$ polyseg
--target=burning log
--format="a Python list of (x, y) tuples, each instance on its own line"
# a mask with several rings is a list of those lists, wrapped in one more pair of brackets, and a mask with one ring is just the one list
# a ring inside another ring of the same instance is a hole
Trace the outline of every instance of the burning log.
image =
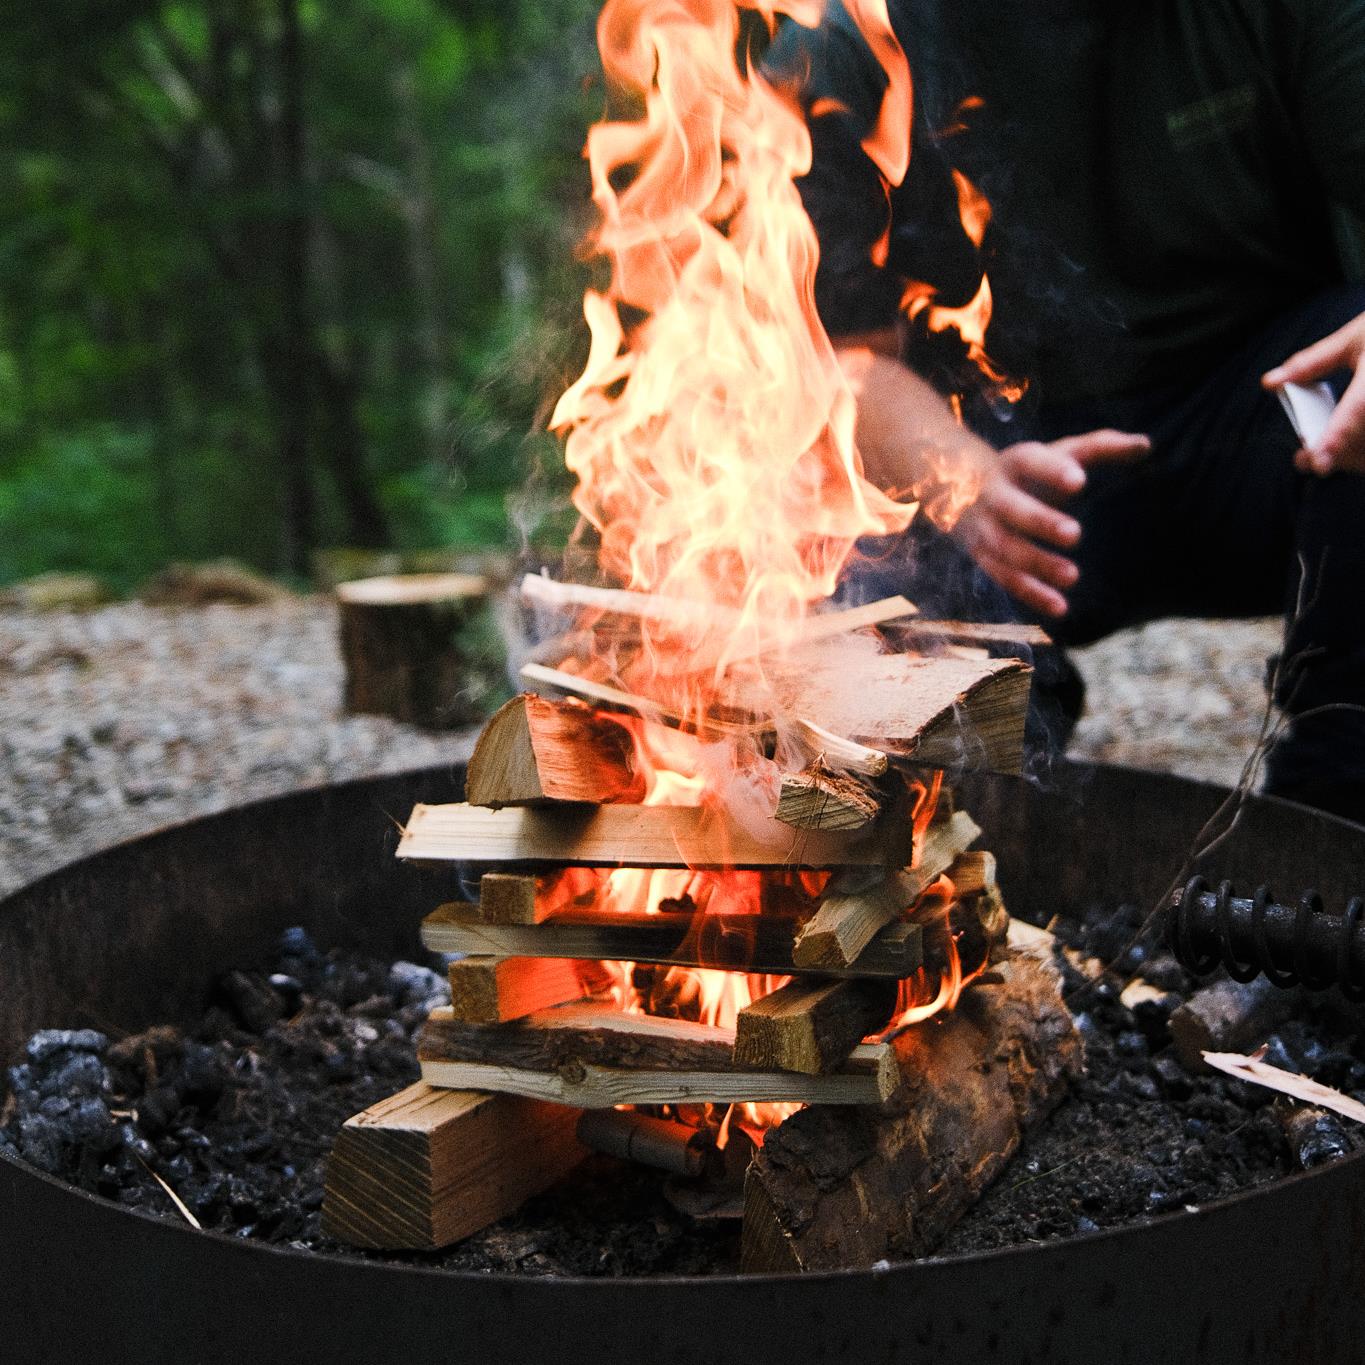
[(854, 776), (832, 770), (822, 760), (816, 760), (800, 773), (783, 775), (775, 818), (797, 829), (860, 830), (873, 823), (883, 811), (883, 800), (880, 793)]
[(340, 640), (346, 675), (344, 701), (347, 712), (382, 714), (417, 725), (440, 729), (471, 722), (479, 714), (469, 703), (469, 660), (460, 642), (460, 633), (488, 597), (488, 583), (480, 577), (456, 574), (424, 574), (365, 579), (339, 585), (336, 592), (340, 615)]
[(860, 960), (860, 955), (877, 934), (915, 903), (926, 890), (982, 832), (968, 814), (958, 810), (947, 820), (929, 827), (919, 853), (917, 866), (910, 870), (889, 875), (867, 889), (848, 892), (832, 891), (798, 936), (792, 957), (796, 965), (807, 969), (848, 967)]
[(583, 998), (588, 994), (580, 968), (570, 961), (562, 959), (470, 957), (450, 964), (451, 1011), (456, 1020), (471, 1023), (495, 1023), (515, 1019), (547, 1008)]
[(895, 982), (846, 980), (834, 981), (794, 981), (745, 1007), (738, 1014), (734, 1055), (737, 1064), (762, 1069), (790, 1070), (813, 1075), (824, 1074), (844, 1063), (863, 1039), (888, 1025), (896, 1003), (898, 989)]
[(515, 1211), (528, 1198), (550, 1187), (585, 1156), (576, 1135), (577, 1110), (515, 1097), (436, 1088), (417, 1083), (348, 1120), (338, 1135), (327, 1165), (322, 1210), (323, 1234), (357, 1247), (382, 1250), (430, 1250), (446, 1246)]
[(514, 874), (496, 873), (485, 873), (481, 878), (478, 904), (480, 917), (487, 923), (507, 925), (533, 925), (542, 921), (549, 914), (549, 905), (537, 897), (537, 885), (534, 877)]
[(636, 767), (632, 737), (622, 725), (578, 702), (557, 702), (526, 693), (506, 703), (483, 728), (467, 768), (466, 795), (471, 805), (489, 807), (541, 805), (557, 802), (641, 803), (645, 790), (643, 774)]
[(1032, 648), (1045, 647), (1052, 644), (1052, 637), (1039, 626), (1022, 623), (980, 623), (956, 620), (930, 619), (918, 619), (898, 622), (888, 631), (898, 646), (924, 640), (941, 640), (1022, 645)]
[(435, 863), (525, 864), (651, 868), (823, 868), (849, 866), (883, 866), (887, 855), (874, 830), (849, 832), (825, 830), (793, 831), (773, 820), (771, 841), (764, 840), (717, 812), (700, 807), (619, 805), (546, 809), (511, 807), (495, 810), (461, 804), (415, 806), (397, 849), (398, 858)]
[(856, 1048), (841, 1071), (824, 1075), (758, 1071), (735, 1064), (735, 1031), (685, 1020), (624, 1013), (610, 1005), (577, 1004), (541, 1012), (508, 1025), (466, 1025), (454, 1019), (449, 1010), (434, 1010), (418, 1042), (423, 1080), (429, 1084), (460, 1089), (480, 1088), (589, 1108), (607, 1108), (622, 1104), (665, 1104), (783, 1102), (844, 1105), (878, 1104), (892, 1093), (898, 1080), (894, 1051), (885, 1043)]
[(1057, 973), (1026, 957), (1014, 957), (1001, 971), (1002, 983), (968, 991), (957, 1010), (904, 1033), (895, 1043), (903, 1084), (886, 1105), (868, 1109), (809, 1108), (768, 1133), (746, 1179), (742, 1268), (752, 1273), (868, 1266), (885, 1257), (925, 1255), (985, 1190), (1017, 1148), (1024, 1132), (1054, 1107), (1081, 1067), (1081, 1043), (1061, 996)]
[(688, 1178), (697, 1178), (702, 1174), (715, 1151), (713, 1137), (708, 1131), (635, 1111), (607, 1109), (585, 1111), (577, 1123), (577, 1135), (580, 1141), (592, 1150)]
[(1260, 1041), (1294, 1013), (1298, 1003), (1298, 992), (1275, 987), (1264, 976), (1245, 983), (1224, 979), (1205, 986), (1171, 1013), (1168, 1025), (1174, 1049), (1182, 1065), (1192, 1073), (1205, 1073), (1208, 1069), (1202, 1053), (1236, 1051)]
[(770, 975), (816, 974), (826, 976), (905, 978), (923, 965), (921, 927), (903, 920), (889, 925), (869, 943), (852, 968), (804, 967), (793, 960), (798, 922), (791, 916), (676, 913), (581, 912), (571, 919), (555, 917), (533, 926), (486, 924), (473, 906), (450, 902), (423, 920), (421, 936), (430, 951), (500, 957), (541, 957), (620, 961), (727, 969)]

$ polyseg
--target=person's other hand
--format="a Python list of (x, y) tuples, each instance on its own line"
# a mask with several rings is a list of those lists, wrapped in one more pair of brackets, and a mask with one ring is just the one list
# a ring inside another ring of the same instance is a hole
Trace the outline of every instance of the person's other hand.
[(1276, 391), (1286, 383), (1311, 384), (1343, 370), (1350, 370), (1353, 375), (1322, 436), (1313, 449), (1300, 449), (1295, 456), (1295, 465), (1300, 472), (1321, 475), (1346, 471), (1365, 474), (1365, 314), (1327, 337), (1292, 356), (1281, 365), (1265, 374), (1262, 381), (1266, 388)]
[(1059, 508), (1084, 488), (1091, 465), (1129, 461), (1149, 453), (1148, 437), (1105, 429), (1048, 443), (1024, 442), (1001, 450), (985, 472), (981, 494), (959, 520), (954, 532), (981, 568), (1018, 601), (1046, 615), (1057, 617), (1067, 612), (1066, 594), (1080, 577), (1076, 564), (1062, 552), (1073, 549), (1081, 538), (1081, 525)]

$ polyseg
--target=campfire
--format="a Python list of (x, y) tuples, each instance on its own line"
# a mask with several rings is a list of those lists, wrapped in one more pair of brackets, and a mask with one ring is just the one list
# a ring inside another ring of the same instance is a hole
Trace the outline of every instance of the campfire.
[[(1031, 669), (1008, 646), (1037, 642), (1029, 629), (923, 621), (904, 597), (836, 609), (830, 601), (860, 538), (901, 533), (921, 511), (947, 527), (977, 491), (943, 450), (923, 485), (893, 497), (864, 480), (855, 441), (855, 365), (846, 373), (813, 308), (816, 241), (794, 183), (810, 162), (809, 135), (795, 102), (740, 59), (740, 9), (729, 0), (609, 0), (598, 24), (604, 70), (627, 116), (596, 125), (586, 147), (599, 219), (589, 250), (609, 268), (610, 283), (585, 295), (591, 355), (554, 412), (582, 520), (575, 560), (591, 559), (593, 583), (527, 577), (521, 591), (544, 637), (520, 671), (527, 688), (488, 723), (469, 765), (466, 803), (413, 810), (397, 853), (402, 860), (479, 874), (477, 899), (445, 903), (423, 925), (425, 946), (451, 955), (452, 1006), (432, 1014), (421, 1043), (424, 1089), (343, 1132), (330, 1173), (329, 1226), (338, 1237), (380, 1246), (413, 1211), (372, 1192), (397, 1125), (425, 1123), (426, 1189), (418, 1216), (431, 1240), (467, 1232), (557, 1178), (588, 1143), (663, 1166), (721, 1207), (743, 1173), (744, 1266), (757, 1270), (861, 1264), (928, 1249), (982, 1190), (1078, 1065), (1079, 1044), (1049, 969), (1006, 948), (1009, 921), (977, 823), (955, 802), (951, 773), (1019, 770)], [(890, 183), (906, 173), (909, 71), (879, 3), (848, 6), (888, 68), (885, 115), (866, 145)], [(476, 1208), (436, 1208), (476, 1182), (485, 1184)], [(964, 191), (964, 230), (986, 210)]]

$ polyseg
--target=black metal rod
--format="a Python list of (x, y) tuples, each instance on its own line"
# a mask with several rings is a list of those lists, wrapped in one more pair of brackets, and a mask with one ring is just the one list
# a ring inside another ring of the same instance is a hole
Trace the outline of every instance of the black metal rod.
[(1350, 1000), (1365, 1000), (1365, 899), (1354, 897), (1341, 914), (1326, 913), (1317, 892), (1307, 890), (1293, 906), (1277, 901), (1265, 886), (1250, 897), (1237, 896), (1228, 881), (1213, 890), (1202, 877), (1195, 877), (1173, 897), (1167, 913), (1167, 938), (1176, 956), (1190, 970), (1201, 976), (1223, 966), (1235, 980), (1247, 981), (1264, 974), (1275, 986), (1323, 990), (1336, 985)]

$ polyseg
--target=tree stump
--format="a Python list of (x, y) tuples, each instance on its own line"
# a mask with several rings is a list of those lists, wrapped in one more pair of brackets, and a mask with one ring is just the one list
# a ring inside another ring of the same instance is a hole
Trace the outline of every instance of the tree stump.
[(481, 718), (484, 686), (472, 664), (465, 632), (489, 595), (486, 579), (471, 575), (444, 573), (379, 577), (343, 583), (335, 589), (340, 611), (340, 639), (346, 674), (344, 704), (349, 713), (381, 714), (425, 728), (442, 729), (469, 724)]

